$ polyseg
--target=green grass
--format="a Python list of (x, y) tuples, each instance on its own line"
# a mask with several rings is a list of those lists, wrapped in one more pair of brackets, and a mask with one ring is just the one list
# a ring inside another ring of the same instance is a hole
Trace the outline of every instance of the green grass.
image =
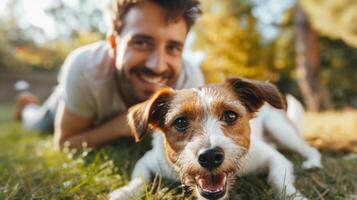
[[(105, 199), (110, 191), (127, 183), (136, 160), (150, 147), (149, 137), (143, 143), (137, 144), (130, 139), (121, 139), (96, 151), (90, 150), (79, 152), (66, 150), (62, 152), (55, 151), (52, 147), (52, 135), (41, 135), (35, 132), (23, 130), (20, 125), (12, 121), (11, 116), (14, 107), (0, 104), (0, 199)], [(324, 170), (306, 171), (301, 169), (302, 158), (295, 154), (286, 152), (285, 155), (295, 163), (296, 186), (302, 193), (311, 199), (357, 199), (357, 154), (341, 154), (323, 153)], [(231, 199), (273, 199), (272, 191), (265, 181), (266, 176), (246, 176), (238, 179), (235, 187), (231, 193)], [(143, 198), (147, 200), (162, 199), (194, 199), (179, 184), (157, 178), (152, 185), (148, 186)]]

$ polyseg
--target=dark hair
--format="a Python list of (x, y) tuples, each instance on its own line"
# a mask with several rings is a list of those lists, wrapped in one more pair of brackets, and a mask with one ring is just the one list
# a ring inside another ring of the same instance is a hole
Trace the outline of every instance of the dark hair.
[(124, 17), (132, 7), (138, 4), (145, 2), (151, 2), (155, 3), (163, 8), (166, 12), (166, 19), (168, 22), (179, 19), (181, 17), (183, 17), (186, 23), (189, 30), (196, 20), (201, 13), (200, 4), (199, 0), (114, 0), (113, 7), (112, 20), (112, 24), (113, 30), (115, 34), (119, 35), (124, 25)]

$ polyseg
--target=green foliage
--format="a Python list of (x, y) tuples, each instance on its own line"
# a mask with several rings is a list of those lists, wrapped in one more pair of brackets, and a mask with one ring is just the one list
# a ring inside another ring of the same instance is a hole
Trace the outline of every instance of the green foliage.
[[(356, 102), (353, 102), (357, 94), (357, 91), (355, 85), (357, 85), (357, 75), (356, 71), (357, 61), (357, 49), (349, 46), (341, 40), (334, 40), (324, 36), (319, 36), (320, 62), (320, 69), (319, 74), (322, 85), (325, 86), (329, 93), (333, 107), (341, 109), (348, 105), (356, 106)], [(293, 23), (295, 10), (294, 7), (285, 12), (282, 23), (282, 27), (278, 36), (274, 42), (274, 65), (276, 69), (279, 69), (279, 80), (278, 82), (279, 88), (286, 92), (288, 92), (296, 95), (299, 94), (296, 83), (295, 58), (295, 48), (293, 44), (295, 43), (295, 35)]]
[(249, 78), (264, 79), (275, 79), (274, 75), (268, 66), (265, 48), (261, 40), (261, 36), (257, 29), (257, 20), (252, 14), (252, 10), (253, 4), (249, 1), (220, 1), (208, 0), (203, 2), (203, 14), (195, 29), (196, 33), (196, 49), (200, 49), (205, 51), (207, 55), (202, 67), (207, 82), (220, 82), (226, 77), (232, 75), (237, 75)]
[(326, 1), (322, 0), (301, 0), (300, 2), (304, 9), (308, 13), (311, 22), (314, 28), (320, 33), (333, 39), (341, 39), (353, 47), (357, 47), (357, 1), (353, 0), (330, 0)]
[(98, 7), (98, 3), (94, 1), (88, 0), (81, 0), (74, 2), (69, 3), (69, 1), (61, 0), (56, 0), (50, 5), (52, 6), (45, 11), (52, 17), (56, 24), (56, 30), (58, 37), (62, 38), (71, 39), (80, 37), (83, 32), (90, 33), (100, 33), (100, 28), (103, 28), (105, 22), (102, 11)]
[(321, 80), (326, 86), (330, 93), (331, 99), (334, 104), (335, 108), (342, 108), (349, 105), (357, 106), (357, 102), (352, 102), (357, 100), (357, 72), (356, 74), (357, 66), (357, 48), (353, 48), (347, 45), (340, 40), (332, 40), (325, 38), (320, 38), (320, 44), (321, 54), (320, 58), (321, 72)]
[[(105, 23), (102, 18), (102, 14), (94, 4), (87, 0), (83, 0), (79, 1), (77, 7), (72, 7), (66, 4), (61, 0), (55, 2), (48, 12), (53, 18), (57, 25), (58, 38), (50, 40), (38, 29), (32, 26), (22, 26), (19, 24), (21, 17), (21, 13), (17, 9), (21, 4), (21, 0), (16, 0), (9, 5), (12, 11), (10, 15), (0, 19), (0, 68), (16, 71), (29, 71), (36, 69), (54, 70), (59, 68), (70, 51), (89, 43), (95, 42), (104, 38), (104, 34), (99, 31), (99, 25)], [(37, 42), (32, 34), (34, 31), (40, 34), (44, 42)]]
[[(16, 58), (16, 48), (14, 48), (13, 43), (17, 42), (18, 43), (23, 43), (24, 41), (22, 33), (22, 31), (17, 29), (14, 25), (10, 19), (7, 23), (5, 20), (0, 19), (0, 69), (17, 68), (17, 69), (22, 67), (18, 67), (23, 65), (23, 63), (17, 59)], [(17, 31), (17, 35), (11, 35), (11, 32), (15, 32), (13, 31)], [(16, 38), (20, 35), (21, 39)]]
[(16, 50), (15, 58), (22, 62), (23, 62), (32, 67), (42, 68), (50, 70), (54, 69), (58, 69), (62, 64), (65, 59), (70, 52), (77, 48), (90, 43), (99, 41), (102, 37), (102, 35), (97, 33), (82, 32), (78, 32), (77, 37), (65, 40), (61, 39), (57, 39), (53, 41), (48, 41), (41, 45), (33, 44), (35, 45), (29, 46), (17, 47)]

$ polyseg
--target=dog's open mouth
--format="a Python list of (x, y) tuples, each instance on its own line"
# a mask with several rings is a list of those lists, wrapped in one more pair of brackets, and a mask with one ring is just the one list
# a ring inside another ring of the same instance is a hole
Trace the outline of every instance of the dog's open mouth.
[(195, 178), (198, 189), (200, 193), (204, 198), (212, 200), (214, 199), (218, 199), (224, 196), (226, 192), (227, 174), (225, 173), (221, 173), (215, 174), (209, 173), (211, 174), (200, 175)]

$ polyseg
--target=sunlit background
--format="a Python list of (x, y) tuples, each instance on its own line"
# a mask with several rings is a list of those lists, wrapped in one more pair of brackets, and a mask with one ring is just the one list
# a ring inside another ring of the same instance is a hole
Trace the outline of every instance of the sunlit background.
[[(240, 76), (271, 81), (277, 84), (284, 93), (292, 93), (303, 101), (308, 110), (345, 109), (357, 107), (357, 79), (356, 75), (357, 61), (357, 24), (357, 2), (348, 0), (332, 0), (328, 1), (308, 0), (302, 0), (299, 4), (293, 0), (228, 0), (224, 1), (202, 0), (203, 15), (189, 35), (183, 57), (197, 67), (202, 67), (207, 82), (219, 82), (228, 76)], [(105, 38), (107, 32), (110, 28), (110, 16), (108, 9), (111, 4), (111, 0), (98, 1), (94, 0), (1, 0), (0, 5), (0, 84), (0, 90), (5, 92), (0, 93), (0, 101), (10, 102), (15, 94), (13, 84), (18, 80), (26, 80), (30, 83), (32, 92), (45, 99), (56, 82), (56, 76), (67, 54), (76, 48)]]

